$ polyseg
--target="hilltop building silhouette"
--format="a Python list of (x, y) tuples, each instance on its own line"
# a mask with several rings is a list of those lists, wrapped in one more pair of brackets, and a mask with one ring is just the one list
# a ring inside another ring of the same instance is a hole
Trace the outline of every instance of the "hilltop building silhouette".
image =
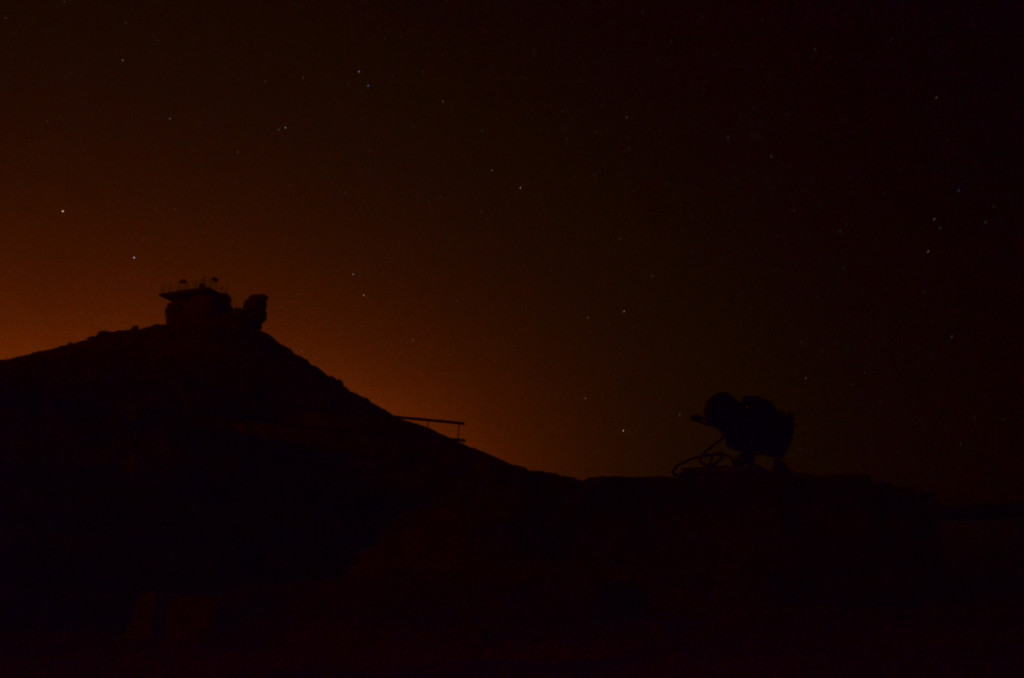
[(218, 289), (220, 280), (215, 277), (193, 283), (185, 279), (180, 279), (176, 288), (163, 290), (159, 296), (170, 301), (165, 310), (166, 325), (171, 328), (203, 327), (233, 325), (258, 331), (266, 320), (267, 296), (262, 294), (252, 295), (246, 299), (241, 309), (232, 308), (230, 295)]

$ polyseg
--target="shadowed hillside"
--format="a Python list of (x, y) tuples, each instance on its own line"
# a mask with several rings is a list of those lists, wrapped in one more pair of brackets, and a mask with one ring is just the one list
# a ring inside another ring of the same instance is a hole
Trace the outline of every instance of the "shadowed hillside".
[[(5, 558), (2, 596), (12, 601), (1, 614), (9, 625), (22, 626), (25, 614), (38, 624), (93, 624), (93, 602), (75, 603), (81, 592), (119, 598), (107, 607), (131, 603), (140, 593), (218, 590), (248, 581), (271, 581), (345, 571), (354, 554), (375, 540), (393, 517), (440, 494), (514, 473), (511, 466), (424, 428), (399, 420), (353, 393), (264, 334), (247, 327), (197, 324), (102, 333), (83, 342), (0, 363), (0, 427), (3, 511), (18, 520), (2, 535)], [(109, 622), (122, 623), (119, 609)]]
[[(930, 659), (919, 667), (970, 666), (974, 657), (953, 638), (995, 653), (987, 626), (957, 627), (966, 614), (986, 618), (1005, 635), (1019, 631), (1019, 614), (994, 611), (993, 594), (980, 586), (988, 565), (963, 557), (951, 578), (942, 511), (929, 496), (851, 476), (826, 478), (725, 468), (696, 470), (676, 478), (596, 478), (584, 481), (518, 468), (396, 417), (358, 396), (258, 330), (266, 313), (265, 297), (237, 311), (215, 293), (200, 298), (169, 296), (168, 325), (99, 334), (83, 342), (0, 362), (0, 505), (7, 524), (1, 535), (0, 623), (11, 665), (27, 673), (98, 667), (96, 675), (109, 675), (115, 662), (127, 674), (195, 675), (196, 666), (219, 666), (211, 675), (312, 671), (323, 675), (610, 675), (641, 670), (672, 675), (682, 666), (736, 669), (730, 643), (782, 671), (823, 672), (835, 655), (856, 656), (859, 643), (914, 663), (912, 649), (955, 648), (949, 663)], [(794, 633), (827, 644), (801, 656)], [(1019, 600), (1019, 579), (1008, 577), (1002, 593)], [(902, 638), (898, 651), (876, 636)], [(871, 671), (862, 658), (847, 665)]]

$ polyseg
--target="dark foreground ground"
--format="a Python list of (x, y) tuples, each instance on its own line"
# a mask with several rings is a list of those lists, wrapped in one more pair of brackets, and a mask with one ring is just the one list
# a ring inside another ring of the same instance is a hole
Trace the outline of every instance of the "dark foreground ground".
[[(104, 629), (9, 629), (3, 639), (4, 675), (47, 676), (867, 676), (1019, 676), (1024, 665), (1024, 580), (1020, 516), (980, 511), (940, 512), (937, 561), (885, 562), (885, 557), (913, 557), (927, 540), (910, 549), (891, 543), (865, 560), (856, 561), (857, 539), (886, 541), (875, 523), (850, 527), (839, 515), (819, 516), (839, 540), (823, 537), (805, 524), (791, 542), (773, 520), (740, 521), (771, 536), (761, 544), (726, 512), (711, 520), (653, 518), (648, 512), (679, 492), (680, 485), (669, 479), (600, 479), (579, 484), (555, 478), (549, 481), (582, 493), (576, 498), (508, 494), (466, 498), (401, 518), (342, 575), (283, 582), (252, 583), (206, 592), (147, 594), (121, 602), (120, 622)], [(835, 513), (841, 487), (856, 498), (878, 487), (861, 479), (803, 479), (786, 482), (825, 484)], [(654, 530), (692, 531), (653, 545), (644, 535), (643, 524)], [(568, 523), (576, 541), (547, 543)], [(740, 477), (747, 488), (776, 480)], [(797, 569), (798, 579), (788, 579), (778, 565)], [(81, 597), (77, 605), (114, 605)], [(645, 501), (626, 498), (642, 488)]]
[(133, 642), (108, 635), (60, 635), (6, 638), (4, 675), (67, 676), (686, 676), (1018, 676), (1024, 663), (1021, 611), (1014, 605), (959, 603), (913, 609), (880, 609), (718, 610), (658, 619), (586, 620), (555, 624), (541, 617), (516, 624), (488, 625), (470, 621), (411, 624), (339, 623), (292, 631), (282, 636), (235, 644), (179, 639), (157, 643)]
[(941, 507), (932, 496), (857, 476), (827, 477), (726, 468), (695, 470), (678, 478), (597, 478), (584, 481), (521, 469), (386, 413), (252, 327), (237, 324), (229, 308), (223, 317), (98, 335), (85, 341), (0, 363), (0, 676), (886, 676), (1014, 676), (1024, 674), (1024, 513), (1017, 507)]

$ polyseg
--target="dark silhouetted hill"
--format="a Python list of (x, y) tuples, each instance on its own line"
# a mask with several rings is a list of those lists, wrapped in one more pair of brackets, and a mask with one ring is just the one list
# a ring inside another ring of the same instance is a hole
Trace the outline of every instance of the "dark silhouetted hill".
[[(344, 571), (355, 554), (374, 541), (395, 516), (438, 495), (515, 473), (511, 466), (422, 427), (397, 419), (319, 371), (265, 334), (240, 327), (156, 327), (100, 334), (86, 341), (0, 363), (0, 465), (3, 515), (13, 517), (3, 535), (4, 576), (1, 595), (46, 614), (34, 601), (37, 594), (53, 597), (59, 613), (62, 593), (115, 593), (130, 601), (142, 593), (220, 590), (247, 581), (282, 580)], [(76, 623), (58, 616), (39, 623)], [(22, 624), (19, 612), (8, 623)]]
[[(215, 657), (216, 675), (637, 675), (675, 675), (680, 667), (729, 672), (739, 656), (777, 663), (781, 675), (812, 674), (833, 666), (833, 656), (869, 647), (913, 662), (909, 648), (938, 651), (965, 637), (968, 649), (918, 667), (970, 665), (970, 649), (994, 643), (986, 625), (958, 629), (963, 614), (986, 615), (1000, 629), (1019, 629), (1019, 618), (958, 595), (943, 550), (951, 521), (974, 520), (977, 513), (945, 514), (930, 496), (852, 476), (827, 477), (720, 468), (696, 470), (676, 478), (595, 478), (584, 481), (521, 469), (385, 412), (258, 330), (266, 314), (266, 299), (256, 297), (241, 314), (216, 294), (173, 298), (167, 325), (100, 334), (86, 341), (0, 362), (0, 624), (11, 665), (27, 672), (68, 674), (72, 667), (99, 666), (95, 673), (194, 675), (196, 656)], [(961, 557), (957, 576), (977, 586), (992, 569)], [(825, 643), (824, 649), (799, 651), (801, 635)], [(1011, 537), (1020, 516), (1000, 514)], [(992, 601), (1000, 594), (983, 586), (970, 590)], [(1004, 593), (1020, 583), (1007, 568)], [(896, 633), (898, 652), (881, 640)], [(870, 661), (846, 664), (869, 672)]]

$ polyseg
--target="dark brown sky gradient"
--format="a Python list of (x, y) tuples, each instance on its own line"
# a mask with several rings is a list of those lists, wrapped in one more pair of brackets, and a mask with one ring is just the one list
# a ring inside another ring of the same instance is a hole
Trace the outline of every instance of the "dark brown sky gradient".
[(83, 339), (99, 331), (162, 322), (161, 287), (182, 277), (220, 276), (238, 303), (257, 291), (271, 297), (266, 332), (393, 413), (466, 420), (469, 443), (513, 463), (577, 476), (662, 474), (715, 438), (687, 420), (715, 390), (763, 395), (797, 414), (791, 467), (810, 472), (861, 473), (959, 498), (1024, 499), (1021, 228), (1018, 209), (1022, 163), (1020, 9), (933, 2), (927, 10), (900, 3), (595, 3), (500, 3), (153, 2), (41, 2), (6, 7), (0, 20), (0, 282), (0, 358)]

